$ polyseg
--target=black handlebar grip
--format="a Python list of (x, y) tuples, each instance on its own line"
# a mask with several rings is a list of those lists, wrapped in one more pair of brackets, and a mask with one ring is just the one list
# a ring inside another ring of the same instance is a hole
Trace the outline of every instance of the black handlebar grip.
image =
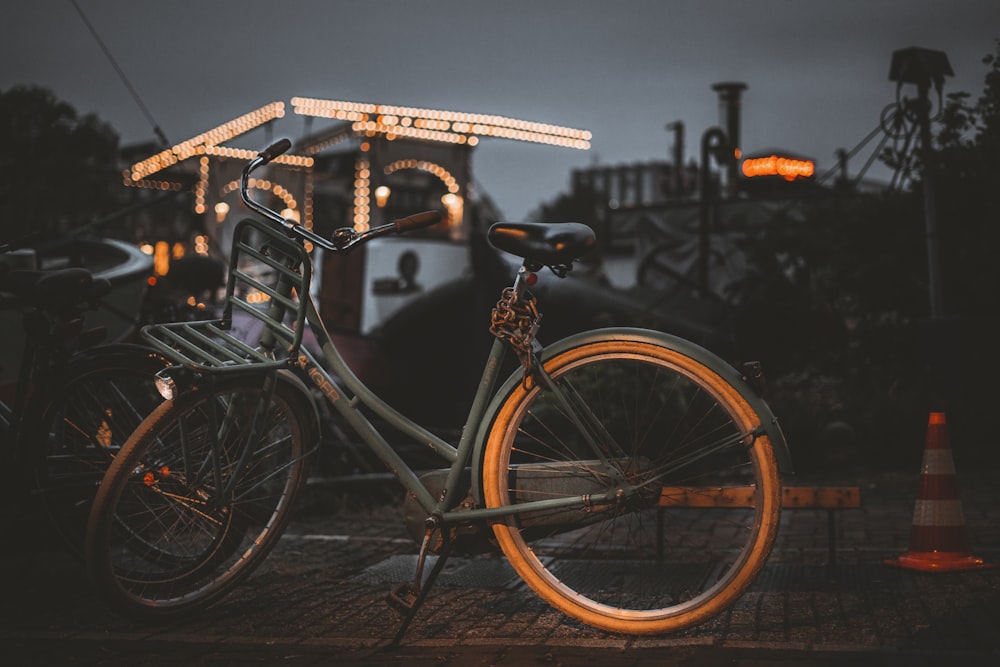
[(262, 159), (263, 163), (267, 163), (287, 151), (291, 146), (291, 142), (288, 138), (283, 138), (270, 145), (257, 156)]
[(442, 218), (441, 212), (437, 211), (428, 211), (419, 213), (400, 219), (394, 220), (393, 224), (395, 225), (396, 233), (401, 233), (412, 230), (431, 226), (438, 223)]

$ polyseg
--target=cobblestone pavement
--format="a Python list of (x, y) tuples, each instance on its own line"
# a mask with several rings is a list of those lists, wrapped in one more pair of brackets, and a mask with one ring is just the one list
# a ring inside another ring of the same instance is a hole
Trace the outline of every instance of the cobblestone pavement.
[[(296, 520), (263, 566), (232, 595), (196, 616), (164, 625), (137, 625), (102, 608), (77, 562), (62, 553), (6, 548), (2, 559), (4, 588), (0, 662), (6, 665), (92, 664), (291, 664), (405, 664), (818, 665), (1000, 665), (1000, 569), (926, 574), (884, 566), (883, 560), (907, 552), (918, 475), (892, 474), (852, 481), (862, 489), (862, 508), (836, 512), (836, 564), (827, 564), (827, 514), (825, 510), (785, 511), (774, 554), (758, 581), (729, 611), (699, 627), (678, 634), (647, 638), (626, 637), (591, 629), (557, 613), (521, 584), (501, 558), (487, 563), (453, 557), (413, 623), (401, 648), (387, 649), (400, 620), (384, 598), (394, 584), (412, 575), (416, 549), (396, 508), (378, 508), (350, 521), (341, 513), (308, 512)], [(995, 474), (977, 471), (959, 476), (963, 508), (974, 555), (1000, 563), (1000, 487)]]

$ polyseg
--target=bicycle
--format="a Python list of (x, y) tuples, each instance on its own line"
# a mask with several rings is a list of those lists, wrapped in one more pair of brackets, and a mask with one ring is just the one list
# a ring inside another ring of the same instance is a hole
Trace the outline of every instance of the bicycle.
[[(700, 623), (734, 603), (763, 567), (778, 527), (781, 493), (779, 474), (791, 470), (788, 450), (776, 420), (761, 395), (753, 365), (738, 369), (696, 345), (664, 333), (630, 328), (602, 329), (575, 335), (544, 347), (536, 339), (541, 316), (531, 290), (544, 266), (562, 278), (595, 243), (592, 229), (577, 223), (494, 223), (488, 234), (493, 246), (523, 259), (512, 286), (505, 289), (492, 314), (490, 328), (495, 337), (458, 444), (451, 444), (394, 410), (360, 381), (334, 347), (310, 295), (310, 258), (304, 244), (344, 253), (373, 238), (433, 224), (441, 217), (433, 211), (362, 231), (342, 227), (326, 240), (249, 197), (248, 176), (291, 146), (283, 139), (249, 160), (240, 177), (243, 202), (262, 217), (243, 220), (235, 231), (222, 319), (146, 327), (143, 337), (177, 365), (159, 374), (166, 401), (139, 426), (105, 476), (90, 515), (87, 544), (88, 568), (107, 604), (134, 619), (179, 615), (215, 602), (252, 571), (274, 545), (289, 518), (318, 436), (314, 397), (289, 369), (299, 370), (399, 480), (426, 517), (414, 579), (393, 589), (388, 599), (405, 614), (396, 637), (399, 641), (452, 550), (499, 549), (524, 581), (543, 599), (569, 616), (601, 629), (636, 634), (671, 632)], [(410, 468), (369, 419), (370, 415), (433, 451), (448, 468), (421, 474)], [(232, 336), (233, 313), (247, 313), (264, 325), (259, 344)], [(497, 387), (506, 350), (512, 349), (521, 367)], [(307, 323), (320, 343), (322, 361), (300, 342)], [(254, 308), (246, 292), (269, 296), (266, 309)], [(247, 266), (268, 268), (269, 280), (254, 276)], [(428, 574), (423, 569), (433, 552), (439, 556)]]
[(89, 270), (77, 267), (46, 271), (0, 267), (0, 312), (19, 313), (25, 334), (16, 383), (0, 402), (0, 436), (6, 481), (4, 488), (4, 526), (36, 527), (39, 511), (67, 550), (82, 559), (85, 529), (91, 501), (112, 458), (145, 415), (160, 402), (153, 380), (155, 373), (166, 366), (164, 358), (147, 348), (129, 344), (99, 345), (105, 334), (102, 328), (86, 329), (84, 316), (112, 287), (106, 279), (95, 279)]

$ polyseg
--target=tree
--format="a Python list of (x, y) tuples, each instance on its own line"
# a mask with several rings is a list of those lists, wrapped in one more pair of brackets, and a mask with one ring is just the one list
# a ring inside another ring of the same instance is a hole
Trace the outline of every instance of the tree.
[(1000, 269), (996, 260), (996, 250), (1000, 245), (1000, 225), (997, 221), (1000, 208), (1000, 78), (1000, 39), (995, 53), (984, 57), (983, 62), (989, 66), (982, 93), (974, 104), (969, 105), (969, 95), (963, 92), (950, 95), (942, 113), (936, 138), (935, 169), (939, 185), (943, 248), (945, 307), (948, 312), (963, 316), (984, 316), (983, 308), (997, 303), (996, 287), (1000, 284)]
[(121, 185), (117, 173), (118, 136), (110, 127), (92, 114), (79, 116), (72, 106), (60, 100), (49, 90), (35, 86), (16, 86), (0, 93), (0, 189), (0, 235), (9, 240), (36, 233), (43, 238), (61, 234), (114, 207), (115, 201), (114, 191)]

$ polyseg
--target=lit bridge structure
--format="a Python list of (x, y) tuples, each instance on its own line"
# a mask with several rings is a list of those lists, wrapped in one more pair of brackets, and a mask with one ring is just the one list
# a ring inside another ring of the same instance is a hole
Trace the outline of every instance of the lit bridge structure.
[[(267, 191), (282, 202), (285, 212), (312, 229), (316, 188), (325, 185), (349, 193), (346, 220), (360, 231), (386, 220), (393, 209), (411, 202), (394, 204), (394, 189), (412, 194), (414, 179), (406, 180), (407, 172), (421, 172), (432, 179), (450, 229), (461, 229), (472, 180), (471, 153), (483, 138), (497, 138), (585, 150), (590, 148), (590, 131), (495, 115), (392, 105), (296, 97), (290, 101), (293, 112), (306, 118), (308, 130), (314, 118), (333, 120), (333, 126), (295, 140), (291, 152), (276, 159), (266, 178), (253, 179), (252, 188)], [(195, 173), (194, 213), (213, 215), (222, 223), (231, 209), (230, 201), (238, 194), (239, 173), (246, 161), (256, 155), (257, 150), (230, 145), (245, 134), (264, 125), (273, 134), (273, 123), (286, 115), (286, 104), (278, 101), (266, 105), (137, 162), (123, 173), (125, 186), (180, 191)], [(182, 164), (182, 169), (167, 169)]]
[[(434, 209), (444, 212), (444, 222), (398, 243), (376, 241), (345, 257), (317, 257), (320, 310), (329, 326), (365, 333), (403, 304), (412, 292), (429, 290), (469, 267), (468, 251), (464, 243), (469, 226), (486, 218), (473, 194), (472, 153), (483, 139), (504, 139), (581, 150), (590, 149), (590, 131), (496, 115), (372, 103), (294, 97), (289, 108), (304, 120), (305, 131), (288, 152), (277, 158), (249, 182), (257, 198), (319, 234), (329, 236), (336, 227), (352, 226), (359, 231), (418, 211)], [(193, 190), (193, 213), (203, 228), (192, 244), (198, 254), (225, 254), (239, 209), (240, 170), (262, 147), (236, 146), (247, 133), (263, 128), (267, 143), (278, 135), (275, 127), (289, 107), (277, 100), (131, 164), (122, 174), (125, 186), (163, 191)], [(155, 243), (159, 268), (186, 250), (174, 239), (172, 252), (165, 241)], [(423, 266), (418, 280), (413, 274)]]

